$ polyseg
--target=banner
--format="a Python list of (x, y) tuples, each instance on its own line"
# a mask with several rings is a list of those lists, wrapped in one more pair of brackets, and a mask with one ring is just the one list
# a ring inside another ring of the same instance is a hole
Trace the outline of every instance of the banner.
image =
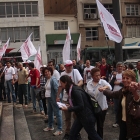
[(80, 55), (81, 49), (80, 50), (81, 46), (81, 34), (80, 34), (77, 46), (77, 63), (80, 59)]
[(38, 69), (40, 72), (40, 67), (42, 67), (42, 62), (40, 50), (40, 47), (39, 47), (36, 55), (34, 60), (34, 64), (37, 70)]
[(96, 0), (97, 5), (101, 21), (103, 25), (105, 32), (108, 36), (109, 39), (118, 43), (120, 43), (122, 40), (122, 36), (119, 28), (114, 18), (110, 12), (98, 1), (100, 0)]
[(32, 33), (31, 33), (24, 43), (22, 45), (20, 48), (21, 53), (22, 57), (22, 59), (24, 62), (30, 57), (36, 54), (37, 52), (31, 40), (31, 37)]
[(65, 60), (70, 60), (70, 49), (71, 37), (70, 30), (68, 26), (68, 29), (65, 42), (63, 49), (63, 54), (62, 52), (63, 56), (63, 62), (67, 61)]
[(10, 37), (2, 48), (0, 48), (0, 61), (3, 55), (4, 55), (6, 50), (9, 45)]

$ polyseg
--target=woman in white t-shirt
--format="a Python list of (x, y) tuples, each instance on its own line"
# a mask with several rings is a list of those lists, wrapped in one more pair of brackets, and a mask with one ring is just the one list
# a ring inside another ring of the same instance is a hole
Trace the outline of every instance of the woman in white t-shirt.
[(62, 112), (59, 108), (56, 102), (56, 96), (58, 88), (58, 81), (55, 77), (51, 76), (53, 75), (53, 71), (52, 68), (48, 67), (44, 69), (44, 73), (43, 73), (45, 76), (47, 80), (47, 81), (45, 85), (46, 92), (45, 90), (45, 96), (48, 102), (47, 104), (48, 108), (47, 106), (48, 110), (48, 127), (47, 127), (42, 130), (46, 131), (50, 131), (54, 130), (53, 123), (53, 114), (57, 115), (56, 116), (57, 122), (57, 129), (55, 133), (52, 134), (55, 136), (57, 136), (62, 134)]

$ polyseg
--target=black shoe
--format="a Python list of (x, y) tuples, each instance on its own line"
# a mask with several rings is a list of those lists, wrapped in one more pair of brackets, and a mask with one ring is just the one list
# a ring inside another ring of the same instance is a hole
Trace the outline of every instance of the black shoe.
[(65, 134), (62, 140), (69, 140), (69, 134)]
[(77, 136), (77, 140), (82, 140), (80, 132)]

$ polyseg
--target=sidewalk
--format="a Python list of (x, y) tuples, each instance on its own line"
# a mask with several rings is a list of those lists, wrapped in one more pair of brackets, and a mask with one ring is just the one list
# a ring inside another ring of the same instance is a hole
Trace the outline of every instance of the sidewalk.
[[(32, 104), (30, 104), (28, 108), (24, 110), (28, 125), (30, 133), (31, 133), (32, 140), (61, 140), (63, 138), (64, 134), (64, 132), (62, 135), (58, 136), (54, 136), (52, 135), (52, 131), (50, 132), (43, 132), (43, 128), (44, 128), (48, 125), (46, 124), (45, 124), (43, 120), (44, 120), (43, 116), (40, 114), (39, 114), (39, 110), (37, 110), (38, 112), (35, 114), (32, 113)], [(119, 128), (113, 128), (112, 125), (114, 123), (115, 117), (113, 113), (113, 111), (112, 107), (109, 107), (108, 112), (106, 116), (105, 124), (104, 129), (104, 140), (118, 140), (119, 132)], [(85, 130), (81, 130), (82, 140), (88, 140), (87, 136), (87, 132), (86, 134)], [(63, 116), (63, 129), (65, 128), (64, 115)], [(54, 126), (55, 130), (53, 132), (56, 130), (57, 125), (54, 124)]]

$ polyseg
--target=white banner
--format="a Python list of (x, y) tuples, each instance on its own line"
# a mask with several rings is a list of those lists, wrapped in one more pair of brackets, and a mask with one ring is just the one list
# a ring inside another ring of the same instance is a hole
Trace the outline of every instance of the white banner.
[(63, 49), (63, 62), (67, 61), (65, 60), (70, 60), (70, 44), (71, 38), (70, 29), (68, 26), (68, 29), (65, 42)]
[(31, 40), (31, 37), (32, 33), (31, 33), (25, 42), (24, 42), (20, 48), (21, 53), (22, 57), (22, 59), (24, 62), (30, 57), (36, 54), (37, 52)]
[(120, 43), (122, 40), (122, 36), (119, 28), (114, 18), (110, 12), (98, 1), (100, 0), (96, 0), (97, 5), (100, 17), (102, 23), (106, 34), (108, 35), (109, 39), (118, 43)]
[(6, 50), (9, 45), (10, 37), (1, 49), (0, 47), (0, 61), (2, 57), (5, 53), (6, 51)]
[(40, 72), (40, 67), (42, 67), (42, 61), (41, 56), (40, 47), (39, 47), (36, 55), (34, 60), (34, 64), (37, 70), (38, 69)]
[(81, 34), (80, 34), (77, 46), (77, 63), (80, 59), (80, 55), (81, 51), (80, 47), (81, 49)]

